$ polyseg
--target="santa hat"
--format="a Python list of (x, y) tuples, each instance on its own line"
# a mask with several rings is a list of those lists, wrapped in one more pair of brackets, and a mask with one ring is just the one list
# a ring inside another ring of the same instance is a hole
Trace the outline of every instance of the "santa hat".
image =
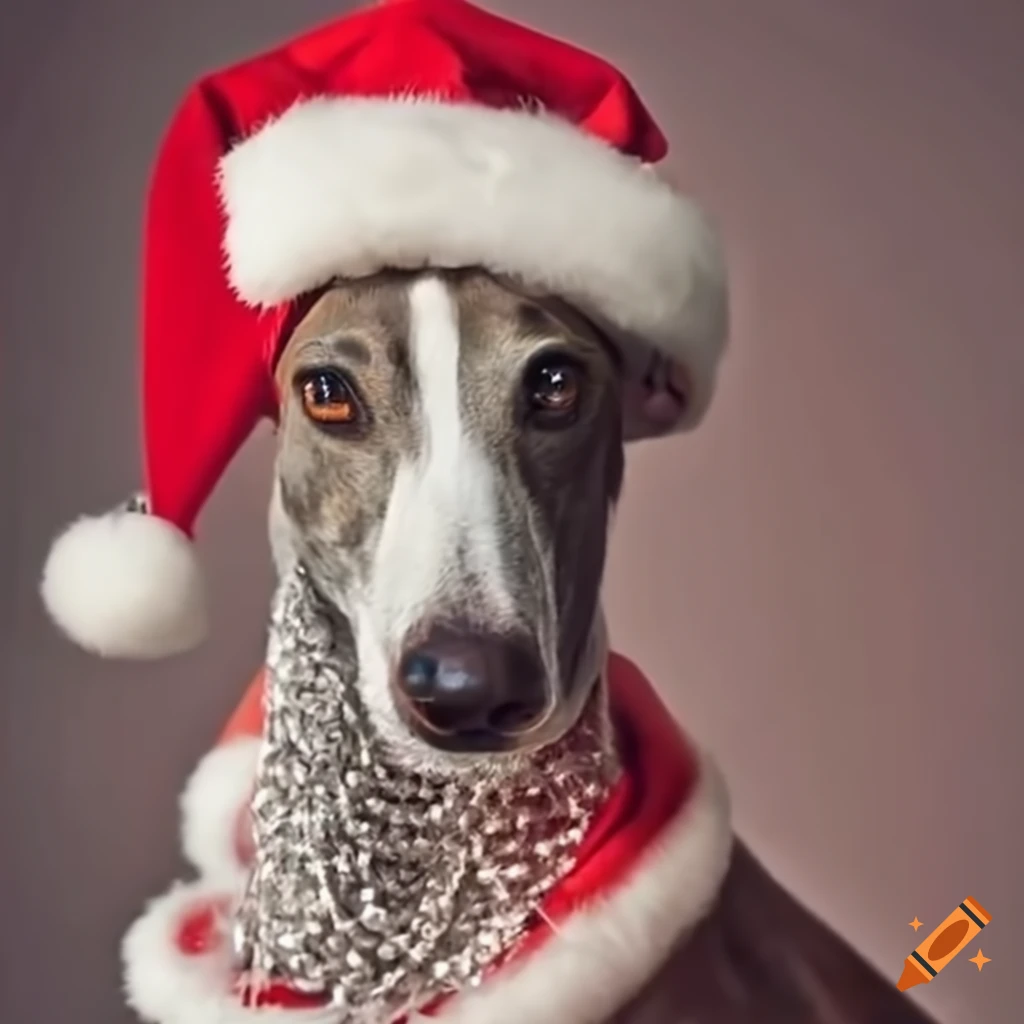
[(52, 617), (79, 645), (109, 656), (159, 657), (192, 647), (204, 633), (203, 584), (191, 541), (196, 516), (232, 457), (262, 417), (276, 415), (272, 366), (308, 295), (338, 277), (353, 278), (388, 268), (484, 266), (560, 296), (588, 315), (620, 346), (626, 363), (628, 438), (692, 427), (707, 408), (726, 331), (726, 278), (715, 236), (699, 211), (651, 169), (666, 153), (666, 140), (624, 75), (598, 57), (458, 0), (386, 0), (196, 83), (180, 106), (159, 152), (149, 195), (145, 229), (143, 336), (146, 497), (114, 512), (77, 521), (55, 541), (45, 568), (41, 592)]

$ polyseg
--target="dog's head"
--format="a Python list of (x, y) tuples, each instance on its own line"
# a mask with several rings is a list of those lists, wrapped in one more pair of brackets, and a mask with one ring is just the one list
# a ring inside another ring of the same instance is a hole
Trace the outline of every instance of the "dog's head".
[(551, 742), (574, 724), (600, 672), (604, 651), (599, 596), (610, 513), (619, 493), (623, 472), (621, 396), (615, 352), (587, 320), (556, 300), (532, 296), (481, 271), (381, 275), (332, 287), (312, 307), (285, 344), (277, 369), (281, 414), (270, 532), (279, 566), (299, 558), (323, 596), (347, 617), (354, 633), (364, 698), (379, 729), (394, 742), (435, 755), (490, 755), (531, 749)]

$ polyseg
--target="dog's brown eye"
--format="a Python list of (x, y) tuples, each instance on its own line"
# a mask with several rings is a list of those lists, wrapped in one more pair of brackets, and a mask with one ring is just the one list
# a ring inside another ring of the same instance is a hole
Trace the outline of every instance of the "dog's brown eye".
[(542, 421), (564, 422), (574, 414), (579, 403), (582, 387), (582, 371), (573, 363), (563, 357), (540, 360), (530, 368), (525, 379), (527, 396), (532, 410), (540, 415)]
[(306, 372), (299, 380), (300, 392), (305, 412), (309, 418), (320, 424), (333, 425), (346, 425), (354, 423), (358, 416), (358, 407), (354, 394), (342, 375), (336, 371), (327, 368)]

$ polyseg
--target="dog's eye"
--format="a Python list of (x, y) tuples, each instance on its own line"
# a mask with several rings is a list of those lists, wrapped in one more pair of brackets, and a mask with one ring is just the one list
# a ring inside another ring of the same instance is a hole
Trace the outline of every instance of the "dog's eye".
[(359, 414), (359, 408), (353, 391), (341, 373), (332, 369), (315, 369), (302, 373), (297, 382), (304, 410), (308, 417), (319, 424), (341, 426), (355, 423)]
[(579, 404), (582, 388), (582, 371), (579, 366), (565, 356), (558, 355), (539, 359), (528, 368), (525, 379), (526, 396), (531, 410), (539, 422), (551, 425), (566, 423), (572, 419)]

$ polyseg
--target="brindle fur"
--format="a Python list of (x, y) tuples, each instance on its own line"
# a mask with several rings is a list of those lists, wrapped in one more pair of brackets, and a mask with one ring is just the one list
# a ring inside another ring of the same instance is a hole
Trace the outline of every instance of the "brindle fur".
[(729, 871), (712, 912), (678, 945), (664, 966), (625, 1009), (613, 1016), (606, 1024), (935, 1024), (934, 1020), (886, 980), (838, 935), (802, 905), (770, 875), (743, 843), (737, 840)]
[[(465, 425), (497, 469), (501, 560), (523, 621), (514, 625), (533, 634), (547, 621), (558, 621), (558, 654), (563, 693), (556, 694), (549, 728), (562, 732), (575, 720), (594, 681), (578, 671), (594, 630), (610, 512), (622, 484), (623, 454), (619, 425), (619, 392), (614, 353), (588, 322), (553, 299), (530, 295), (479, 270), (447, 271), (443, 277), (457, 304), (460, 332), (460, 397)], [(334, 286), (316, 302), (285, 345), (275, 374), (282, 408), (277, 469), (279, 501), (288, 521), (291, 547), (303, 558), (321, 590), (342, 608), (368, 572), (375, 529), (382, 520), (399, 458), (415, 454), (422, 442), (418, 425), (416, 380), (410, 369), (408, 290), (416, 275), (393, 272)], [(540, 348), (554, 345), (569, 352), (585, 366), (588, 383), (576, 424), (553, 432), (521, 430), (521, 380), (525, 365)], [(354, 384), (372, 422), (355, 437), (320, 429), (304, 415), (293, 382), (305, 367), (337, 366)], [(432, 615), (487, 628), (502, 624), (479, 622), (472, 577), (464, 575), (440, 593)], [(556, 610), (543, 607), (545, 573), (554, 570)]]
[[(443, 275), (458, 304), (461, 337), (460, 392), (468, 425), (501, 470), (503, 560), (528, 623), (540, 621), (540, 552), (549, 551), (555, 562), (562, 675), (576, 690), (558, 695), (565, 710), (560, 727), (571, 724), (593, 682), (575, 671), (597, 615), (609, 512), (619, 493), (623, 470), (620, 399), (614, 354), (591, 324), (554, 298), (527, 294), (519, 285), (475, 270)], [(282, 409), (277, 487), (292, 547), (308, 564), (323, 592), (338, 599), (367, 572), (373, 532), (382, 519), (397, 461), (422, 443), (415, 413), (418, 399), (409, 361), (407, 294), (411, 275), (390, 273), (332, 287), (311, 309), (286, 345), (276, 369)], [(606, 1024), (928, 1024), (930, 1019), (774, 880), (739, 841), (714, 910), (678, 947), (645, 989)], [(539, 344), (553, 341), (572, 350), (586, 365), (591, 386), (577, 427), (551, 434), (521, 430), (515, 412), (523, 363)], [(355, 381), (373, 423), (358, 438), (337, 437), (317, 429), (302, 414), (292, 382), (304, 366), (335, 364)], [(469, 586), (444, 614), (473, 619), (473, 590)], [(533, 535), (539, 522), (546, 536)]]

